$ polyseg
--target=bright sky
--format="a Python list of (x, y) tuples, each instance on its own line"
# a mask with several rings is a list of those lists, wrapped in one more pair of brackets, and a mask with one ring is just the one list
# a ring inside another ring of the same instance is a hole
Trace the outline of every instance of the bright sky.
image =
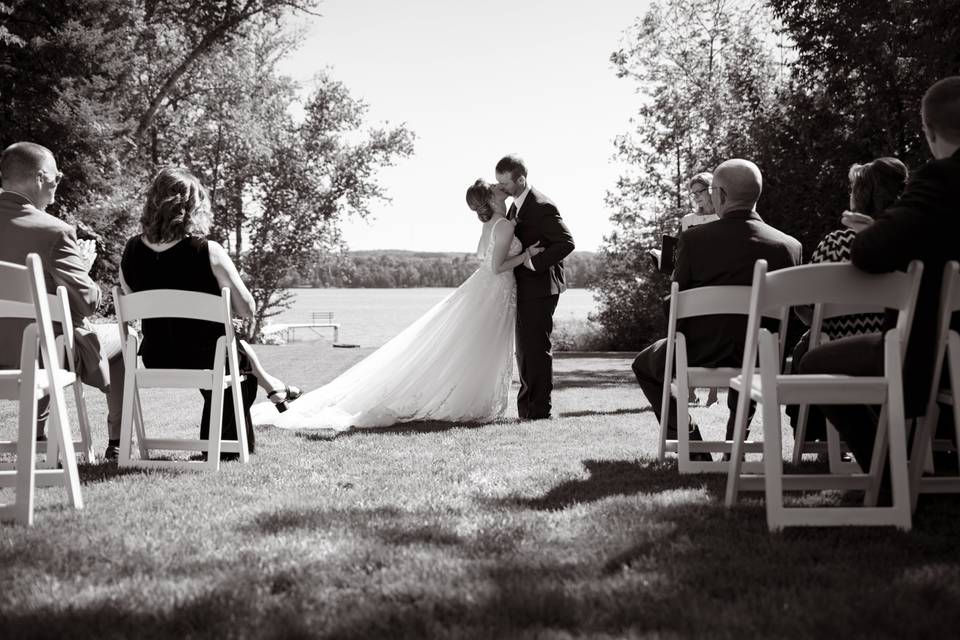
[(647, 0), (605, 0), (586, 4), (580, 0), (518, 0), (498, 4), (463, 0), (326, 0), (319, 9), (324, 16), (299, 18), (309, 28), (305, 45), (284, 64), (282, 71), (307, 84), (317, 71), (329, 66), (332, 75), (369, 106), (368, 123), (405, 123), (417, 136), (414, 155), (378, 176), (393, 202), (373, 205), (371, 219), (349, 221), (343, 229), (350, 249), (396, 249), (467, 252), (475, 250), (480, 231), (479, 222), (464, 202), (465, 191), (477, 177), (493, 181), (495, 161), (508, 152), (518, 152), (528, 165), (529, 182), (555, 201), (580, 250), (596, 250), (610, 226), (603, 200), (606, 191), (614, 186), (620, 171), (613, 159), (613, 137), (625, 131), (638, 102), (633, 83), (616, 77), (608, 56), (620, 46), (622, 32), (646, 9)]

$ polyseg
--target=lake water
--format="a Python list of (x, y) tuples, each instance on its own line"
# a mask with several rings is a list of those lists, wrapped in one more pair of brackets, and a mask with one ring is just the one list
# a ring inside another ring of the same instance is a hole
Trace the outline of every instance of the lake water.
[[(310, 322), (310, 312), (329, 311), (335, 314), (334, 321), (340, 324), (340, 342), (360, 345), (364, 347), (376, 347), (383, 344), (452, 292), (452, 288), (363, 289), (351, 288), (333, 288), (319, 289), (306, 288), (292, 290), (295, 295), (294, 305), (269, 321), (279, 323)], [(588, 315), (596, 306), (591, 292), (586, 289), (570, 289), (561, 295), (554, 318), (556, 322), (586, 320)], [(320, 335), (315, 335), (309, 330), (297, 330), (297, 340), (332, 339), (332, 329), (320, 329)]]

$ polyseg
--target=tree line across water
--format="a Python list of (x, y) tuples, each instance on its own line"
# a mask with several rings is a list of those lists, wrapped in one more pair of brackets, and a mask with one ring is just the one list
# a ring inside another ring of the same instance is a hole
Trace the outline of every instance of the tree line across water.
[[(474, 253), (420, 252), (397, 250), (372, 250), (320, 255), (315, 263), (302, 272), (291, 270), (285, 277), (283, 284), (288, 287), (339, 288), (385, 288), (458, 287), (476, 270), (481, 262)], [(600, 259), (596, 253), (576, 251), (564, 259), (564, 271), (568, 287), (586, 288), (594, 286), (599, 278)]]

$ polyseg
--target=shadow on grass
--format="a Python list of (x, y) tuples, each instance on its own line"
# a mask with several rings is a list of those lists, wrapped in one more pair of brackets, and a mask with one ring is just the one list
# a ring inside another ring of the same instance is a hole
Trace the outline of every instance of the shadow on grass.
[(597, 359), (601, 360), (618, 359), (632, 359), (636, 357), (637, 351), (553, 351), (553, 359)]
[(625, 370), (619, 368), (594, 370), (590, 369), (576, 369), (568, 371), (555, 371), (553, 389), (558, 390), (577, 388), (594, 388), (617, 387), (637, 384), (629, 369)]
[(107, 482), (122, 477), (134, 475), (146, 475), (155, 474), (180, 475), (181, 472), (170, 470), (156, 470), (133, 467), (120, 467), (114, 462), (102, 462), (98, 464), (78, 464), (78, 474), (82, 484), (89, 484), (101, 482)]
[(438, 433), (458, 429), (478, 429), (499, 423), (475, 423), (440, 421), (412, 421), (389, 426), (377, 427), (354, 428), (344, 431), (323, 431), (311, 432), (303, 431), (297, 432), (298, 436), (309, 441), (330, 441), (348, 437), (371, 435), (396, 434), (417, 434)]
[(675, 461), (660, 462), (656, 461), (586, 460), (582, 462), (589, 474), (589, 478), (566, 481), (549, 490), (545, 495), (533, 498), (521, 497), (507, 497), (500, 502), (517, 507), (549, 511), (561, 510), (578, 504), (598, 501), (611, 496), (653, 493), (682, 489), (700, 489), (706, 487), (716, 496), (721, 496), (723, 478), (704, 475), (678, 475)]
[(640, 414), (654, 411), (651, 406), (646, 406), (639, 408), (625, 408), (606, 411), (593, 411), (587, 410), (581, 411), (561, 412), (557, 416), (563, 418), (570, 417), (604, 416)]

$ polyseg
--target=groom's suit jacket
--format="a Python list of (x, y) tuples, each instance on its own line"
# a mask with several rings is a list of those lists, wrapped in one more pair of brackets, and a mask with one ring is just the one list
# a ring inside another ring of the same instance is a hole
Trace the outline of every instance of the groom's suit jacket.
[[(60, 285), (66, 286), (74, 324), (77, 328), (85, 317), (93, 314), (100, 302), (101, 290), (90, 277), (81, 258), (74, 229), (63, 221), (33, 206), (28, 199), (16, 193), (0, 192), (0, 260), (21, 265), (25, 264), (27, 253), (37, 253), (41, 261), (47, 292), (52, 295)], [(19, 368), (22, 333), (29, 321), (0, 319), (0, 367)], [(78, 344), (78, 358), (97, 360), (96, 348), (86, 349), (84, 344)], [(78, 327), (75, 332), (79, 341), (83, 341), (91, 332)], [(99, 362), (78, 362), (82, 369), (99, 368)]]
[(532, 258), (533, 271), (523, 264), (514, 269), (517, 285), (517, 299), (541, 298), (559, 294), (566, 290), (562, 259), (575, 250), (572, 236), (561, 218), (557, 208), (553, 202), (532, 186), (517, 213), (515, 235), (520, 241), (524, 249), (538, 241), (545, 250)]
[[(729, 211), (715, 222), (690, 228), (680, 234), (673, 280), (677, 282), (680, 290), (708, 286), (751, 285), (755, 261), (762, 259), (767, 261), (769, 271), (799, 265), (801, 260), (801, 246), (799, 241), (765, 223), (754, 210)], [(746, 331), (746, 315), (715, 315), (683, 319), (677, 328), (685, 334), (689, 362), (698, 366), (737, 366), (741, 363)]]

